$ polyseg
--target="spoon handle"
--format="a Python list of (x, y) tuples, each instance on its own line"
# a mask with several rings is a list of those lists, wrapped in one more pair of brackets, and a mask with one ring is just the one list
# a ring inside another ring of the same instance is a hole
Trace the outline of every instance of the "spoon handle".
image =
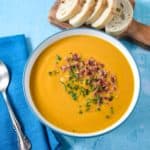
[(14, 128), (16, 132), (18, 139), (19, 149), (22, 150), (30, 150), (31, 146), (31, 145), (29, 141), (26, 137), (25, 135), (24, 137), (23, 131), (22, 133), (21, 127), (13, 111), (9, 102), (8, 97), (5, 90), (4, 92), (3, 90), (2, 94), (5, 101), (6, 105), (8, 109), (9, 114)]

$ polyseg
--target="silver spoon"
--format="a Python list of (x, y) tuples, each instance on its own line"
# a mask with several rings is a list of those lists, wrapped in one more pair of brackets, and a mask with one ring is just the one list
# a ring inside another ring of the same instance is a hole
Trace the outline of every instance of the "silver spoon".
[(4, 99), (6, 105), (8, 109), (9, 114), (14, 128), (16, 132), (18, 139), (19, 149), (22, 150), (30, 150), (31, 146), (30, 142), (29, 141), (24, 135), (21, 129), (21, 127), (12, 109), (7, 96), (6, 91), (7, 88), (9, 83), (10, 78), (9, 77), (9, 73), (7, 68), (5, 64), (1, 61), (0, 62), (0, 92), (1, 92)]

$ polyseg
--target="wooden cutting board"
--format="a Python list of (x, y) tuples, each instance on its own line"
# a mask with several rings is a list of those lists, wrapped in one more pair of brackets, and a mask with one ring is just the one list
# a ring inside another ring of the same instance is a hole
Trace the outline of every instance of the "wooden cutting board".
[[(150, 49), (150, 26), (146, 25), (143, 24), (137, 21), (133, 18), (132, 22), (131, 22), (126, 30), (127, 31), (125, 31), (120, 35), (117, 37), (120, 38), (127, 37), (133, 39), (134, 41), (142, 46), (146, 47), (146, 48)], [(50, 22), (51, 23), (55, 25), (60, 28), (64, 29), (68, 29), (73, 28), (68, 22), (61, 22), (56, 19), (56, 13), (59, 6), (61, 0), (56, 0), (56, 1), (50, 10), (48, 18)], [(134, 0), (130, 0), (131, 3), (134, 9), (135, 2)], [(85, 27), (89, 27), (91, 26), (87, 26)]]

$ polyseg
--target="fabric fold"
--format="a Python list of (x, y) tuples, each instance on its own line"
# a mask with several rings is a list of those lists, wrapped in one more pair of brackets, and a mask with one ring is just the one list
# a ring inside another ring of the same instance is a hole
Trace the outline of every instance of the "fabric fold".
[[(32, 150), (37, 150), (39, 149), (43, 150), (47, 150), (51, 149), (53, 150), (57, 147), (58, 143), (55, 137), (50, 129), (47, 130), (39, 121), (35, 115), (33, 113), (27, 104), (23, 91), (23, 87), (22, 83), (24, 67), (28, 56), (28, 52), (27, 48), (26, 39), (24, 35), (19, 35), (15, 36), (2, 38), (0, 38), (0, 60), (2, 61), (8, 66), (11, 77), (11, 79), (8, 90), (7, 91), (9, 98), (11, 104), (15, 112), (17, 117), (23, 128), (24, 133), (27, 135), (31, 142), (32, 146)], [(1, 117), (0, 126), (0, 149), (15, 150), (17, 149), (17, 138), (13, 129), (12, 124), (10, 120), (8, 112), (1, 95), (0, 93), (0, 119)], [(46, 131), (47, 133), (44, 132)]]

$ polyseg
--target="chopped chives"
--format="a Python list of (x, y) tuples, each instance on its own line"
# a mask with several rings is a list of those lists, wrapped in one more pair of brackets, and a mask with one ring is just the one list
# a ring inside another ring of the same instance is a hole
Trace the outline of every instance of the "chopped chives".
[(110, 107), (110, 113), (113, 114), (114, 114), (114, 108), (112, 107)]
[(81, 110), (79, 110), (79, 114), (83, 114), (83, 111)]
[(62, 60), (61, 56), (57, 55), (56, 56), (56, 61), (61, 61)]
[(111, 117), (108, 115), (106, 115), (105, 118), (108, 119)]
[(101, 110), (98, 106), (97, 111), (101, 111)]

